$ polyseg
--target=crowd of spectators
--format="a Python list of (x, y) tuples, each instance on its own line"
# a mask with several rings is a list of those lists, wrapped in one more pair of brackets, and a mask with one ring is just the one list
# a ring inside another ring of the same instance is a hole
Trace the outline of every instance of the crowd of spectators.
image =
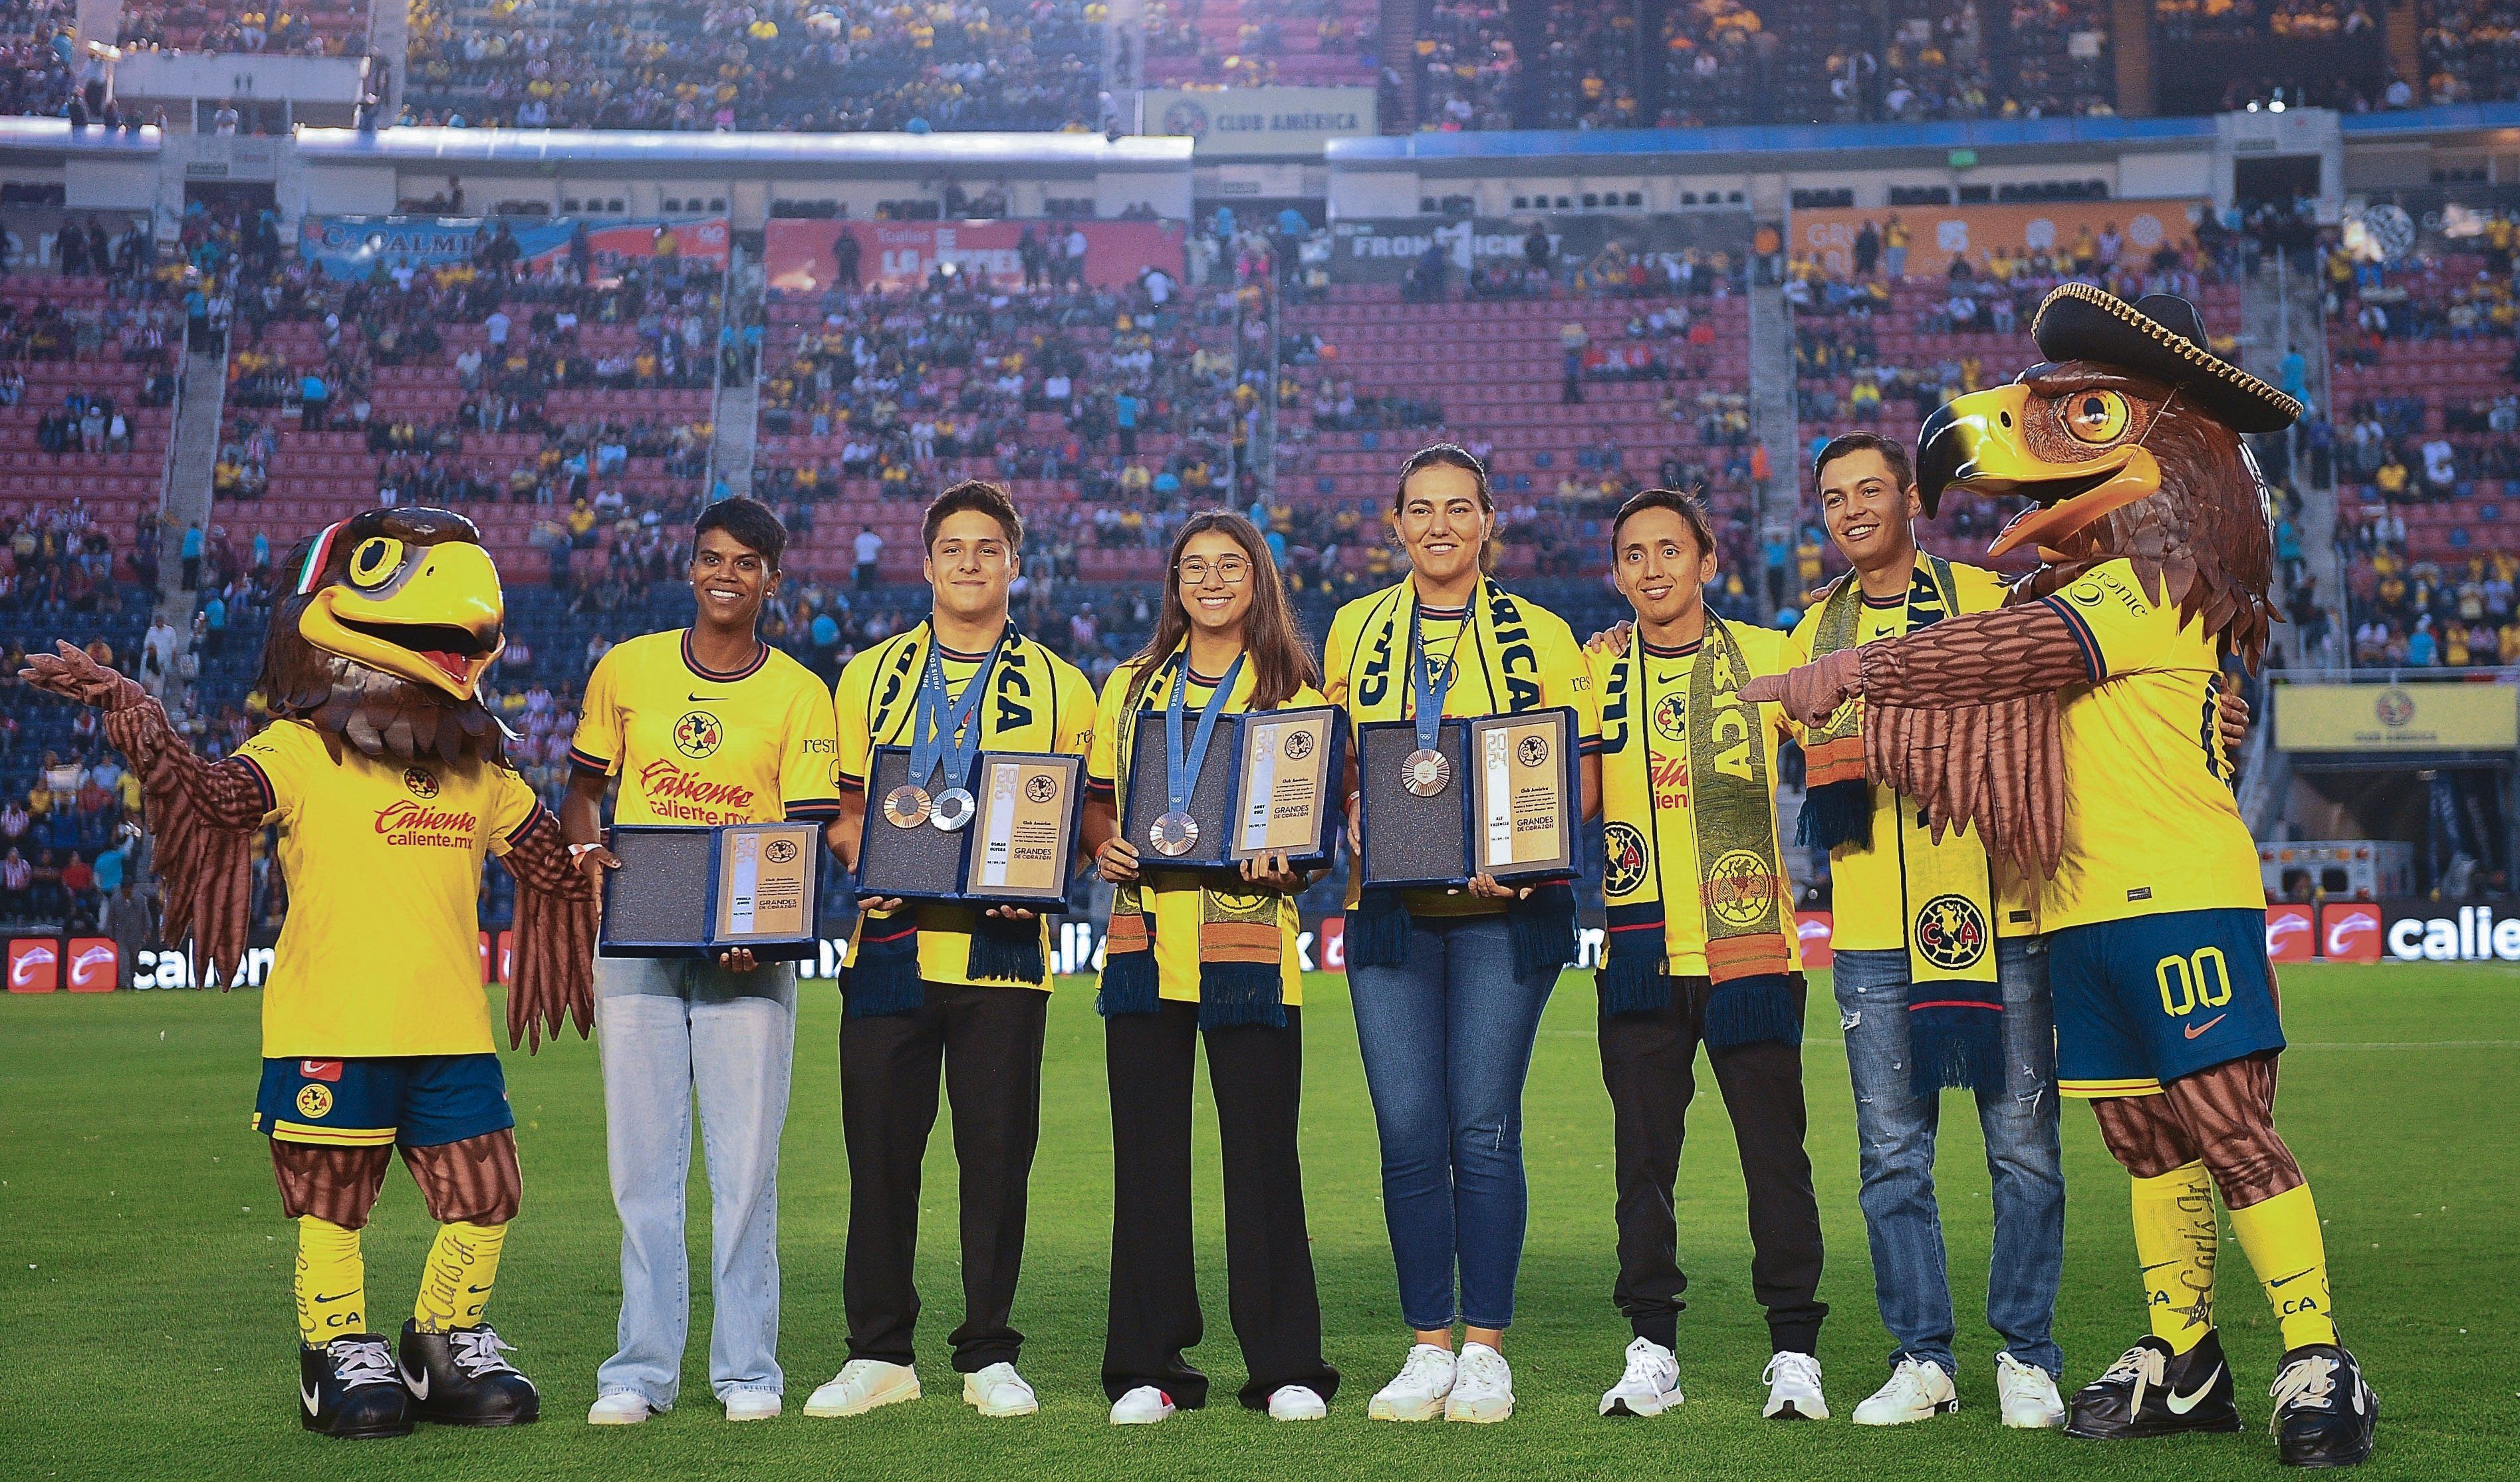
[(1414, 49), (1421, 81), (1418, 103), (1419, 127), (1439, 131), (1506, 129), (1516, 127), (1515, 107), (1523, 68), (1513, 36), (1514, 22), (1509, 0), (1430, 0)]
[(125, 49), (313, 56), (358, 55), (365, 52), (369, 22), (368, 6), (358, 0), (313, 0), (317, 8), (277, 6), (262, 0), (227, 0), (205, 5), (187, 0), (131, 0), (122, 7), (117, 42)]
[(1367, 85), (1374, 79), (1379, 17), (1372, 0), (1278, 0), (1246, 10), (1240, 0), (1148, 0), (1140, 26), (1144, 74), (1148, 86), (1205, 88), (1273, 85)]
[(657, 130), (784, 130), (814, 131), (1087, 128), (1102, 122), (1100, 0), (1039, 0), (994, 7), (983, 0), (935, 0), (916, 6), (864, 0), (769, 0), (762, 4), (721, 5), (680, 0), (631, 10), (576, 6), (562, 0), (518, 0), (478, 26), (432, 3), (414, 4), (404, 122), (457, 126), (589, 127)]
[(0, 114), (60, 115), (78, 86), (72, 32), (77, 15), (74, 0), (0, 0)]

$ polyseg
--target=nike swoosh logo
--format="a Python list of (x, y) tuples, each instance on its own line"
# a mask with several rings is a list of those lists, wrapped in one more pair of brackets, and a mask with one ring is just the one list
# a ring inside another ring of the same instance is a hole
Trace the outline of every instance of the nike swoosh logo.
[(2279, 1287), (2310, 1274), (2315, 1268), (2309, 1268), (2287, 1277), (2271, 1280), (2267, 1284), (2271, 1287)]
[(711, 702), (723, 696), (708, 696), (687, 694), (687, 699), (696, 702)]
[(2193, 1040), (2208, 1032), (2228, 1015), (2219, 1014), (2203, 1023), (2186, 1026), (2183, 1032), (2186, 1039)]
[(319, 1415), (319, 1393), (314, 1389), (306, 1388), (301, 1383), (301, 1398), (305, 1409), (309, 1415)]
[(2222, 1373), (2219, 1363), (2201, 1384), (2187, 1396), (2182, 1397), (2172, 1385), (2165, 1394), (2165, 1404), (2173, 1415), (2184, 1415), (2207, 1397), (2215, 1380)]
[(415, 1375), (406, 1365), (401, 1370), (403, 1380), (417, 1402), (425, 1402), (428, 1399), (429, 1387), (429, 1379), (426, 1370)]
[(336, 1295), (316, 1294), (313, 1300), (318, 1304), (325, 1304), (342, 1301), (357, 1294), (355, 1290)]

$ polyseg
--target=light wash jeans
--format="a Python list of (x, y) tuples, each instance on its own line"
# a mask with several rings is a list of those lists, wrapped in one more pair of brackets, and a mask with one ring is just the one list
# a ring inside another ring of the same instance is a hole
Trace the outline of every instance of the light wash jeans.
[(1528, 1209), (1522, 1144), (1522, 1097), (1542, 1012), (1559, 974), (1556, 967), (1518, 978), (1506, 916), (1416, 917), (1407, 966), (1349, 966), (1353, 1010), (1379, 1137), (1386, 1222), (1395, 1257), (1404, 1318), (1413, 1329), (1430, 1330), (1461, 1322), (1500, 1329), (1510, 1325)]
[(780, 1306), (776, 1188), (778, 1148), (789, 1098), (796, 987), (792, 965), (766, 965), (739, 975), (702, 962), (598, 958), (595, 965), (596, 1007), (605, 1087), (610, 1183), (623, 1230), (618, 1351), (598, 1369), (598, 1394), (639, 1393), (655, 1409), (669, 1409), (677, 1397), (691, 1311), (685, 1220), (696, 1088), (712, 1210), (710, 1386), (721, 1399), (742, 1389), (781, 1393), (785, 1378), (776, 1358)]
[[(1957, 1330), (1933, 1172), (1941, 1096), (1919, 1096), (1912, 1089), (1908, 1016), (1909, 969), (1905, 951), (1837, 951), (1831, 968), (1854, 1090), (1860, 1146), (1860, 1204), (1866, 1220), (1880, 1313), (1896, 1343), (1890, 1363), (1912, 1356), (1958, 1374), (1952, 1347)], [(1994, 1220), (1986, 1316), (2014, 1359), (2056, 1376), (2063, 1358), (2050, 1333), (2061, 1276), (2065, 1190), (2061, 1168), (2052, 1010), (2043, 940), (2008, 937), (1998, 942), (2007, 1077), (2005, 1086), (1974, 1093), (1991, 1178)]]

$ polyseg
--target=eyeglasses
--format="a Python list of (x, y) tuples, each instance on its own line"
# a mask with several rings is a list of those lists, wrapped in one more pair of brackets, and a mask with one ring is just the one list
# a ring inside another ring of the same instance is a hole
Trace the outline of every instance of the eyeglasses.
[(1212, 562), (1196, 558), (1183, 561), (1178, 567), (1181, 584), (1194, 586), (1203, 585), (1211, 572), (1225, 585), (1240, 585), (1249, 577), (1250, 563), (1240, 558), (1229, 557)]

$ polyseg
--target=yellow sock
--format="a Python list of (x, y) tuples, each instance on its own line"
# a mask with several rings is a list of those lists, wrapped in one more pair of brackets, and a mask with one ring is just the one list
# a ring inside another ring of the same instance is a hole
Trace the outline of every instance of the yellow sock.
[(2211, 1330), (2218, 1235), (2211, 1181), (2201, 1160), (2157, 1177), (2132, 1180), (2133, 1228), (2145, 1290), (2151, 1332), (2182, 1355)]
[(310, 1215), (299, 1218), (300, 1234), (293, 1281), (302, 1343), (315, 1348), (335, 1338), (366, 1331), (361, 1234)]
[(2334, 1344), (2338, 1340), (2331, 1317), (2329, 1280), (2320, 1225), (2310, 1189), (2305, 1185), (2231, 1213), (2234, 1232), (2273, 1307), (2287, 1350), (2309, 1344)]
[(484, 1226), (459, 1221), (441, 1225), (426, 1263), (413, 1319), (422, 1331), (440, 1332), (478, 1325), (495, 1280), (507, 1225)]

